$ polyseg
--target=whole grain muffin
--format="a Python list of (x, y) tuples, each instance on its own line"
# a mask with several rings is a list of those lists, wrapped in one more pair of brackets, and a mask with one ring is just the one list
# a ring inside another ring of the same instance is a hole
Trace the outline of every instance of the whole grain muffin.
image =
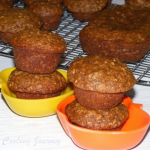
[(24, 0), (24, 3), (29, 6), (30, 5), (34, 3), (35, 2), (47, 2), (60, 3), (60, 4), (64, 1), (62, 0)]
[(22, 71), (18, 69), (15, 69), (10, 75), (7, 83), (8, 87), (13, 91), (15, 91), (17, 98), (26, 99), (32, 99), (47, 98), (57, 96), (61, 94), (62, 90), (63, 90), (66, 88), (67, 84), (65, 79), (62, 74), (57, 71), (54, 72), (50, 74), (31, 74), (27, 72)]
[(14, 46), (13, 47), (14, 60), (17, 68), (19, 68), (21, 70), (26, 71), (30, 73), (50, 73), (56, 70), (57, 67), (61, 56), (64, 51), (66, 51), (66, 44), (63, 38), (57, 34), (50, 32), (46, 31), (42, 31), (37, 29), (35, 30), (24, 30), (19, 32), (14, 35), (10, 42), (10, 45)]
[(68, 69), (67, 75), (70, 82), (72, 82), (75, 87), (75, 94), (80, 104), (92, 109), (106, 109), (114, 107), (120, 102), (122, 101), (122, 99), (124, 92), (129, 90), (133, 87), (136, 82), (135, 78), (130, 69), (122, 62), (118, 59), (114, 58), (110, 58), (100, 55), (92, 55), (90, 56), (89, 56), (78, 58), (74, 61), (73, 61)]
[(6, 9), (10, 8), (10, 5), (5, 2), (1, 1), (0, 2), (0, 10)]
[(124, 123), (127, 119), (129, 114), (127, 107), (123, 104), (121, 103), (119, 104), (115, 107), (110, 109), (104, 110), (93, 110), (85, 107), (81, 105), (75, 100), (76, 101), (74, 101), (66, 106), (65, 111), (66, 114), (68, 118), (71, 122), (76, 124), (82, 127), (90, 129), (99, 130), (117, 130), (121, 128)]
[(17, 33), (19, 31), (30, 28), (37, 29), (38, 29), (42, 26), (43, 22), (42, 22), (41, 18), (34, 13), (28, 10), (27, 10), (20, 8), (10, 8), (8, 9), (0, 10), (0, 39), (5, 43), (9, 43), (10, 40), (14, 33)]
[(150, 0), (125, 0), (126, 4), (128, 5), (135, 6), (146, 7), (150, 7)]
[(79, 88), (75, 86), (74, 87), (74, 92), (77, 100), (81, 105), (86, 107), (88, 108), (95, 109), (99, 109), (103, 110), (115, 107), (119, 103), (121, 102), (124, 96), (124, 92), (116, 93), (102, 93), (88, 90), (84, 90)]
[(132, 7), (125, 5), (118, 5), (120, 6), (116, 6), (112, 7), (100, 15), (96, 19), (92, 21), (80, 31), (79, 37), (83, 50), (85, 51), (89, 54), (101, 54), (110, 57), (114, 57), (118, 58), (122, 61), (133, 62), (139, 61), (148, 51), (150, 47), (150, 9), (146, 8), (136, 7)]
[(92, 18), (94, 17), (95, 13), (99, 12), (100, 11), (105, 7), (106, 7), (108, 1), (106, 0), (91, 0), (93, 1), (89, 0), (64, 0), (64, 2), (63, 2), (65, 7), (71, 12), (72, 12), (73, 16), (77, 19), (81, 21), (88, 21)]
[(61, 17), (62, 19), (62, 15), (64, 11), (64, 10), (61, 4), (57, 3), (49, 2), (35, 2), (31, 5), (29, 5), (28, 9), (35, 13), (41, 18), (43, 22), (43, 26), (42, 26), (41, 30), (53, 30), (57, 29), (60, 23)]

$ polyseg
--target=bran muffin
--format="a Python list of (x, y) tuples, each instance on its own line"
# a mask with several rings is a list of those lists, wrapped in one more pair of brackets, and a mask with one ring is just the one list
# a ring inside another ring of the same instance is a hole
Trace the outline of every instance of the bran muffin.
[(0, 1), (0, 10), (6, 9), (10, 8), (10, 5), (5, 2), (1, 1), (3, 2)]
[(104, 110), (93, 110), (83, 106), (75, 100), (76, 101), (74, 101), (66, 106), (65, 111), (66, 114), (68, 118), (71, 122), (76, 124), (82, 127), (90, 129), (99, 130), (119, 130), (127, 119), (129, 114), (127, 107), (124, 104), (120, 103), (115, 107), (110, 109)]
[(71, 12), (72, 12), (72, 14), (77, 20), (84, 21), (88, 21), (96, 15), (94, 14), (100, 11), (105, 7), (106, 7), (108, 1), (106, 0), (91, 0), (93, 1), (89, 0), (64, 0), (64, 5), (67, 9), (68, 10)]
[(92, 54), (101, 54), (110, 57), (114, 57), (118, 58), (122, 61), (133, 62), (139, 61), (148, 51), (150, 47), (150, 9), (146, 8), (136, 7), (132, 7), (125, 5), (118, 5), (120, 6), (115, 6), (110, 8), (106, 11), (100, 15), (94, 20), (92, 21), (80, 31), (79, 36), (81, 44), (82, 47), (84, 51), (91, 55)]
[(64, 11), (64, 10), (61, 4), (57, 3), (47, 2), (35, 2), (31, 5), (29, 5), (28, 9), (35, 13), (41, 18), (43, 22), (43, 26), (42, 26), (41, 30), (53, 30), (57, 29), (60, 23), (61, 17), (62, 19), (62, 15)]
[[(71, 64), (69, 68), (67, 73), (68, 79), (72, 82), (75, 87), (75, 94), (79, 103), (84, 106), (93, 109), (106, 109), (114, 107), (120, 102), (122, 101), (123, 95), (124, 93), (132, 88), (136, 82), (135, 78), (130, 69), (122, 62), (118, 59), (114, 58), (110, 58), (100, 55), (92, 55), (90, 56), (89, 56), (78, 58), (73, 62)], [(94, 99), (97, 98), (97, 100)], [(82, 92), (80, 91), (83, 90)]]
[(34, 13), (28, 10), (27, 10), (20, 8), (10, 8), (8, 9), (0, 10), (0, 39), (5, 43), (9, 43), (10, 39), (12, 38), (13, 34), (25, 29), (32, 28), (38, 29), (42, 26), (43, 22), (42, 22), (41, 18)]
[(16, 70), (13, 70), (9, 77), (7, 84), (10, 90), (15, 91), (17, 98), (26, 99), (34, 99), (47, 98), (57, 96), (61, 94), (61, 91), (65, 89), (67, 85), (66, 81), (62, 74), (57, 71), (54, 72), (50, 74), (31, 74), (18, 69), (14, 69)]
[(56, 70), (57, 67), (61, 56), (64, 51), (66, 51), (66, 44), (63, 38), (57, 34), (51, 32), (38, 30), (39, 29), (34, 29), (36, 30), (24, 30), (19, 32), (14, 35), (10, 42), (10, 45), (14, 47), (13, 48), (14, 59), (16, 67), (20, 69), (21, 70), (26, 71), (30, 73), (51, 73)]
[(135, 6), (146, 7), (150, 7), (150, 0), (125, 0), (126, 4), (128, 5)]

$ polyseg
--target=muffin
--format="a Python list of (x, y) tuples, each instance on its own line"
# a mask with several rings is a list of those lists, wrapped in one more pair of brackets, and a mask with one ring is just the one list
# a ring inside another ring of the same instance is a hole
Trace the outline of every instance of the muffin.
[(0, 1), (0, 10), (6, 9), (10, 8), (10, 5), (5, 2), (1, 1), (3, 2)]
[(30, 5), (34, 3), (35, 2), (47, 2), (60, 3), (60, 4), (64, 1), (62, 0), (24, 0), (24, 3), (29, 6)]
[(41, 18), (43, 22), (43, 26), (42, 26), (41, 30), (53, 30), (57, 29), (60, 23), (61, 17), (62, 19), (62, 15), (64, 11), (64, 10), (61, 4), (57, 3), (47, 2), (35, 2), (31, 5), (29, 5), (28, 9), (35, 13)]
[(28, 10), (27, 10), (20, 8), (10, 8), (8, 9), (0, 10), (0, 39), (5, 43), (9, 43), (10, 39), (12, 38), (13, 34), (24, 29), (32, 28), (35, 29), (39, 29), (42, 25), (43, 24), (41, 18), (34, 13)]
[(66, 114), (70, 122), (85, 128), (97, 130), (119, 130), (127, 119), (129, 115), (129, 113), (127, 107), (123, 104), (121, 103), (119, 104), (115, 107), (110, 109), (104, 110), (93, 110), (85, 107), (81, 105), (76, 100), (66, 106), (65, 111)]
[(72, 14), (75, 18), (76, 19), (82, 21), (88, 21), (92, 18), (94, 17), (95, 13), (99, 12), (100, 11), (105, 7), (106, 7), (108, 1), (106, 0), (91, 0), (93, 1), (89, 0), (64, 0), (64, 2), (63, 2), (65, 7), (71, 12), (72, 12)]
[(7, 84), (9, 89), (10, 89), (16, 93), (17, 98), (26, 99), (39, 99), (48, 98), (60, 95), (63, 89), (64, 90), (66, 88), (67, 84), (65, 79), (62, 74), (57, 71), (54, 72), (50, 74), (31, 74), (27, 72), (22, 71), (18, 69), (15, 69), (10, 75)]
[(118, 59), (114, 58), (110, 58), (100, 55), (92, 55), (90, 56), (89, 56), (78, 58), (74, 61), (73, 61), (68, 69), (67, 75), (70, 82), (72, 82), (74, 86), (74, 91), (78, 102), (82, 105), (88, 108), (93, 109), (103, 109), (101, 110), (112, 108), (119, 104), (121, 102), (125, 92), (129, 90), (133, 87), (136, 82), (136, 80), (130, 69), (122, 62)]
[(118, 58), (122, 61), (127, 62), (134, 62), (138, 61), (143, 58), (144, 55), (149, 51), (150, 45), (150, 27), (149, 29), (150, 23), (150, 9), (146, 8), (136, 7), (132, 7), (125, 5), (118, 5), (120, 6), (115, 6), (108, 9), (94, 20), (92, 21), (80, 31), (79, 36), (82, 48), (86, 52), (90, 55), (93, 54), (93, 55), (102, 54), (102, 55), (114, 58), (114, 57)]
[(126, 4), (128, 5), (135, 6), (146, 7), (150, 7), (150, 0), (125, 0)]
[(51, 32), (38, 30), (38, 29), (33, 30), (29, 29), (30, 30), (24, 30), (19, 32), (14, 35), (10, 42), (10, 45), (13, 46), (13, 51), (15, 64), (18, 69), (29, 72), (30, 73), (51, 73), (56, 70), (57, 67), (61, 56), (64, 51), (66, 51), (66, 44), (63, 38), (57, 34)]

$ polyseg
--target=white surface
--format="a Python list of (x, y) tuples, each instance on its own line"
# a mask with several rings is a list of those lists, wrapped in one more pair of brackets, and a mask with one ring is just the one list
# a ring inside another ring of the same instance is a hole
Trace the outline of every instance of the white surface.
[[(41, 118), (27, 118), (19, 116), (15, 114), (9, 109), (1, 95), (0, 97), (0, 150), (61, 150), (80, 150), (80, 148), (76, 146), (68, 136), (67, 136), (62, 127), (57, 116), (57, 115)], [(139, 103), (143, 104), (143, 110), (150, 114), (150, 86), (147, 86), (135, 85), (133, 89), (126, 93), (127, 95), (131, 97), (134, 103)], [(148, 150), (150, 146), (150, 134), (149, 129), (147, 133), (147, 134), (139, 145), (132, 149), (139, 150)], [(14, 66), (14, 62), (12, 58), (8, 58), (6, 57), (0, 56), (0, 71)], [(123, 4), (124, 2), (121, 0), (113, 0), (113, 3)]]

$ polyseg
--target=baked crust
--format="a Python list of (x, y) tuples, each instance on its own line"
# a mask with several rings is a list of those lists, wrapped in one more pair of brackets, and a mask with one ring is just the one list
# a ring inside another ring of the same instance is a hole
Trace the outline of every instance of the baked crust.
[(27, 8), (38, 15), (42, 19), (43, 23), (43, 25), (41, 29), (42, 30), (54, 30), (59, 26), (61, 18), (62, 18), (62, 13), (63, 15), (64, 10), (61, 4), (57, 3), (47, 2), (34, 2), (33, 4), (28, 6)]
[(77, 100), (81, 105), (91, 109), (99, 109), (103, 110), (112, 108), (119, 104), (122, 100), (124, 96), (124, 92), (120, 93), (102, 93), (93, 91), (85, 90), (78, 88), (74, 86), (74, 90), (75, 94)]
[(150, 0), (125, 0), (126, 4), (128, 5), (135, 6), (146, 7), (150, 7)]
[(129, 68), (127, 68), (126, 64), (115, 58), (110, 58), (100, 55), (92, 55), (90, 56), (89, 56), (78, 58), (74, 61), (73, 61), (68, 69), (68, 73), (67, 74), (68, 78), (73, 84), (75, 86), (81, 89), (93, 91), (96, 91), (102, 93), (115, 93), (124, 92), (130, 90), (136, 82), (135, 78), (133, 74)]
[(10, 75), (7, 84), (8, 86), (11, 90), (21, 92), (29, 93), (44, 94), (54, 93), (65, 89), (67, 85), (66, 81), (62, 74), (57, 71), (54, 72), (50, 74), (33, 74), (26, 72), (23, 71), (18, 69), (15, 69)]
[(110, 109), (104, 110), (93, 110), (85, 107), (81, 105), (75, 100), (76, 101), (74, 101), (66, 106), (65, 111), (66, 114), (68, 118), (71, 122), (76, 124), (82, 127), (83, 127), (96, 130), (110, 130), (118, 128), (122, 126), (123, 124), (127, 119), (129, 114), (128, 111), (127, 107), (123, 104), (121, 103), (115, 107)]
[(42, 31), (37, 29), (37, 30), (30, 29), (28, 30), (24, 30), (15, 34), (12, 39), (11, 38), (10, 45), (12, 45), (14, 47), (25, 49), (31, 49), (29, 50), (33, 52), (44, 53), (64, 53), (62, 52), (66, 51), (66, 43), (62, 37), (55, 33), (50, 32), (46, 31)]
[(150, 47), (150, 27), (149, 29), (150, 23), (150, 10), (147, 8), (136, 7), (132, 7), (125, 5), (115, 6), (100, 14), (98, 15), (96, 19), (89, 22), (89, 24), (82, 29), (79, 34), (80, 41), (83, 49), (85, 51), (89, 54), (101, 54), (110, 57), (114, 57), (118, 58), (122, 61), (126, 61), (130, 62), (139, 61), (148, 51)]

